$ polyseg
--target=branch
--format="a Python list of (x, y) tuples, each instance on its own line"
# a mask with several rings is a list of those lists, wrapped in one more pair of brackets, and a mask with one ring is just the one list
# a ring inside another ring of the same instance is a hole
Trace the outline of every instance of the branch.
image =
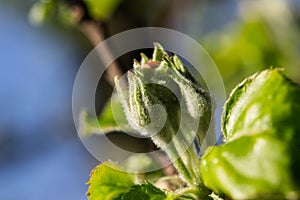
[[(75, 5), (71, 7), (71, 12), (74, 19), (78, 24), (81, 31), (88, 39), (94, 47), (95, 47), (105, 39), (104, 35), (104, 31), (101, 26), (99, 22), (96, 22), (96, 21), (89, 18), (83, 17), (86, 16), (83, 8), (77, 5)], [(114, 62), (110, 64), (106, 71), (105, 77), (106, 79), (113, 88), (114, 86), (114, 77), (116, 76), (121, 77), (123, 73), (121, 71), (117, 63), (114, 60)], [(113, 58), (113, 54), (108, 46), (105, 47), (105, 48), (97, 50), (98, 55), (105, 65), (105, 63), (106, 63)]]

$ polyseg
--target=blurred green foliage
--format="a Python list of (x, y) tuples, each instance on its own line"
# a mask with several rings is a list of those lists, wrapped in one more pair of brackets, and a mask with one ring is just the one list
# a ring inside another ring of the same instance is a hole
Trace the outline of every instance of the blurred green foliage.
[(86, 3), (88, 9), (91, 15), (91, 17), (97, 20), (104, 20), (110, 17), (122, 0), (84, 0), (84, 3)]
[(74, 1), (60, 0), (40, 0), (35, 3), (32, 7), (29, 13), (29, 20), (32, 24), (39, 25), (44, 23), (48, 21), (54, 21), (61, 24), (69, 26), (75, 24), (74, 16), (72, 16), (70, 7), (72, 7), (72, 5), (76, 5), (76, 3), (80, 2), (79, 6), (83, 4), (87, 6), (88, 13), (93, 20), (107, 20), (114, 12), (117, 7), (123, 0), (86, 0), (78, 1), (72, 0)]
[(84, 136), (88, 136), (91, 134), (103, 134), (103, 132), (122, 131), (128, 131), (132, 133), (136, 132), (130, 128), (127, 122), (127, 120), (121, 104), (116, 95), (114, 93), (111, 98), (107, 100), (106, 104), (105, 105), (102, 110), (101, 115), (100, 114), (98, 118), (95, 118), (89, 114), (86, 110), (82, 110), (80, 114), (80, 133)]
[[(223, 77), (226, 89), (229, 91), (241, 80), (249, 75), (272, 66), (286, 68), (289, 76), (295, 80), (300, 81), (300, 61), (298, 63), (300, 38), (300, 31), (297, 22), (288, 2), (275, 2), (270, 6), (263, 2), (239, 2), (236, 16), (234, 20), (221, 27), (215, 27), (212, 32), (206, 35), (196, 35), (199, 41), (212, 57), (219, 69)], [(145, 4), (139, 1), (123, 0), (83, 0), (77, 1), (73, 0), (69, 1), (59, 0), (40, 0), (34, 4), (29, 14), (29, 20), (35, 24), (39, 24), (50, 20), (67, 25), (74, 25), (74, 20), (67, 6), (79, 2), (86, 5), (88, 15), (92, 20), (108, 22), (109, 31), (116, 30), (126, 30), (125, 26), (129, 26), (127, 21), (130, 21), (138, 26), (152, 26), (148, 22), (153, 21), (153, 16), (159, 17), (160, 25), (172, 28), (169, 23), (179, 23), (177, 13), (172, 6), (174, 2), (170, 1), (161, 1), (159, 4), (157, 0)], [(167, 16), (175, 21), (168, 21), (163, 16)], [(147, 9), (139, 9), (144, 6), (147, 5)], [(188, 12), (187, 8), (181, 12)], [(163, 7), (169, 7), (164, 11)], [(201, 17), (201, 13), (195, 16)], [(135, 27), (131, 24), (129, 28)], [(175, 4), (182, 4), (178, 2)]]
[(290, 13), (281, 15), (279, 12), (276, 18), (268, 16), (268, 13), (264, 13), (257, 11), (249, 11), (249, 13), (245, 12), (240, 14), (235, 21), (221, 29), (217, 29), (212, 33), (200, 39), (200, 40), (215, 62), (221, 72), (227, 91), (229, 91), (242, 79), (258, 71), (271, 67), (283, 67), (287, 69), (289, 75), (294, 79), (300, 81), (300, 62), (298, 61), (299, 53), (300, 31)]
[(56, 0), (44, 0), (40, 1), (37, 1), (32, 7), (29, 12), (28, 18), (31, 24), (36, 25), (40, 25), (46, 22), (55, 22), (66, 26), (70, 26), (75, 24), (75, 22), (71, 16), (70, 10), (67, 6), (66, 4), (60, 3)]

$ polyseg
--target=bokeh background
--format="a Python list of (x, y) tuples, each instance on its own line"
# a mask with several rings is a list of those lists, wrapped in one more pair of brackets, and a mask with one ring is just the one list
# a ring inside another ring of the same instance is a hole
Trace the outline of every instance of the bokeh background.
[[(86, 150), (77, 136), (72, 117), (72, 90), (74, 78), (81, 63), (90, 50), (102, 40), (119, 32), (138, 27), (155, 26), (170, 28), (182, 32), (199, 41), (213, 58), (223, 77), (227, 93), (241, 80), (257, 71), (270, 67), (284, 67), (288, 75), (296, 81), (300, 82), (300, 0), (260, 0), (256, 1), (220, 0), (160, 0), (146, 1), (124, 0), (46, 0), (37, 2), (29, 0), (0, 0), (0, 153), (0, 200), (37, 200), (41, 199), (48, 200), (85, 199), (86, 185), (90, 171), (98, 162)], [(139, 51), (118, 59), (119, 72), (112, 68), (112, 74), (121, 73), (129, 69), (133, 59)], [(113, 88), (110, 84), (111, 73), (107, 73), (107, 78), (98, 94), (102, 100), (96, 109), (100, 112), (104, 101)]]

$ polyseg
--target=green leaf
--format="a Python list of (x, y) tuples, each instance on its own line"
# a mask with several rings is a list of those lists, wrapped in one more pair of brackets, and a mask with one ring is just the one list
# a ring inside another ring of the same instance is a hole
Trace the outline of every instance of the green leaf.
[(282, 69), (272, 69), (272, 68), (256, 74), (248, 78), (241, 83), (234, 89), (225, 105), (223, 116), (223, 130), (225, 138), (225, 144), (218, 147), (212, 147), (206, 151), (202, 158), (200, 167), (202, 176), (205, 186), (220, 194), (225, 194), (233, 199), (299, 199), (300, 195), (300, 175), (299, 171), (300, 163), (299, 155), (300, 137), (300, 120), (299, 116), (300, 108), (300, 87), (282, 74)]
[(107, 102), (104, 107), (102, 111), (102, 112), (98, 118), (96, 118), (90, 115), (86, 110), (82, 110), (80, 114), (80, 134), (84, 136), (88, 136), (92, 134), (104, 134), (113, 131), (122, 131), (126, 132), (135, 133), (135, 131), (131, 129), (127, 122), (122, 106), (118, 99), (117, 100), (116, 95), (113, 95)]
[(92, 17), (97, 20), (104, 20), (110, 18), (113, 13), (117, 7), (122, 1), (123, 0), (83, 0), (86, 4), (88, 8), (88, 10)]
[(288, 140), (297, 135), (300, 131), (300, 120), (299, 116), (300, 108), (300, 87), (282, 74), (283, 69), (273, 68), (258, 73), (246, 79), (237, 86), (232, 92), (225, 105), (222, 120), (222, 129), (226, 140), (228, 140), (246, 133), (253, 133), (265, 131), (276, 134), (284, 140)]
[(154, 180), (154, 181), (160, 178), (164, 175), (162, 170), (158, 163), (152, 158), (146, 154), (135, 154), (130, 156), (129, 156), (125, 161), (121, 163), (121, 166), (128, 171), (132, 172), (139, 173), (139, 174), (138, 178), (142, 180)]
[(148, 182), (145, 183), (140, 185), (135, 185), (131, 187), (130, 191), (129, 191), (122, 196), (121, 200), (163, 200), (167, 198), (167, 195), (161, 190), (155, 187), (155, 186)]
[(106, 104), (101, 114), (98, 118), (99, 123), (103, 131), (107, 132), (113, 130), (128, 130), (133, 131), (128, 124), (127, 121), (125, 114), (123, 110), (122, 105), (118, 98), (117, 94), (113, 94), (109, 101)]
[(218, 193), (226, 195), (233, 199), (299, 199), (299, 187), (296, 183), (292, 169), (293, 164), (290, 147), (290, 144), (276, 138), (273, 135), (266, 132), (263, 132), (255, 135), (245, 135), (220, 146), (212, 147), (206, 151), (201, 161), (201, 171), (204, 183), (207, 187)]
[(109, 162), (105, 163), (103, 163), (95, 168), (92, 172), (91, 175), (90, 179), (87, 183), (89, 186), (87, 193), (89, 200), (111, 200), (120, 199), (123, 193), (126, 193), (134, 183), (132, 179), (129, 174), (123, 171), (120, 167), (113, 163)]

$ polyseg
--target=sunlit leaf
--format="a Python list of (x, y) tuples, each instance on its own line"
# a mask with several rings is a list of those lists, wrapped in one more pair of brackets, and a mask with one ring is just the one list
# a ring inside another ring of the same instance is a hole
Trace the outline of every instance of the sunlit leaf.
[(120, 199), (123, 193), (129, 192), (130, 187), (135, 184), (130, 176), (130, 175), (123, 171), (120, 167), (113, 163), (109, 162), (108, 163), (104, 163), (100, 165), (93, 170), (91, 174), (90, 180), (88, 182), (89, 188), (87, 193), (89, 200), (113, 200)]

